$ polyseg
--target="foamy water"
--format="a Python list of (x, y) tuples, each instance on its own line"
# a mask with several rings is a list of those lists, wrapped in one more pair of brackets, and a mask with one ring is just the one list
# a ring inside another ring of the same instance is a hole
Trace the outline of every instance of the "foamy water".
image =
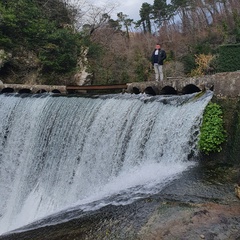
[[(133, 201), (143, 194), (155, 193), (194, 164), (194, 159), (197, 154), (196, 144), (203, 111), (212, 95), (208, 93), (200, 98), (194, 98), (195, 95), (170, 97), (150, 97), (143, 95), (136, 96), (130, 95), (116, 95), (94, 99), (90, 98), (66, 97), (22, 97), (0, 95), (0, 123), (1, 137), (0, 174), (1, 178), (0, 187), (0, 233), (5, 233), (62, 210), (77, 206), (86, 211), (110, 204), (109, 200), (112, 195), (117, 194), (125, 196), (112, 200), (112, 204), (125, 204)], [(91, 205), (96, 200), (97, 204)], [(190, 154), (193, 159), (189, 159)]]

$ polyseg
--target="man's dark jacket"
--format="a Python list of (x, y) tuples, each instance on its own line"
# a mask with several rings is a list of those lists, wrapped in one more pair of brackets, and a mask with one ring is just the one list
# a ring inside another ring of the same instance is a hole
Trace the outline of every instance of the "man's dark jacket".
[(157, 63), (160, 65), (163, 65), (163, 62), (166, 58), (166, 52), (164, 50), (160, 49), (159, 50), (158, 56), (157, 58), (157, 62), (153, 61), (155, 60), (155, 53), (156, 49), (155, 49), (152, 54), (151, 59), (152, 64)]

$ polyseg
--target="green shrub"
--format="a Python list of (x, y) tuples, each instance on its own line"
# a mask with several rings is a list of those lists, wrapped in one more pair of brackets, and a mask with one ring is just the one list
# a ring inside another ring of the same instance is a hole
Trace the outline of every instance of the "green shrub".
[(240, 70), (240, 44), (231, 44), (227, 45), (224, 45), (220, 46), (218, 50), (217, 61), (217, 71), (220, 72), (228, 72)]
[(190, 74), (192, 70), (196, 68), (195, 58), (194, 54), (188, 54), (186, 55), (181, 58), (181, 62), (183, 63), (184, 67), (184, 73), (186, 74)]
[(9, 0), (0, 2), (0, 47), (6, 51), (12, 51), (15, 55), (24, 49), (26, 52), (30, 51), (35, 53), (38, 57), (41, 65), (41, 75), (44, 76), (59, 74), (67, 74), (76, 70), (79, 53), (82, 43), (80, 34), (74, 31), (71, 27), (67, 27), (67, 25), (71, 26), (70, 11), (62, 0), (57, 0), (45, 1), (39, 0)]
[(41, 62), (42, 66), (42, 73), (49, 73), (53, 72), (60, 73), (67, 73), (73, 71), (76, 67), (79, 53), (80, 49), (80, 37), (76, 34), (72, 34), (66, 29), (56, 29), (52, 34), (47, 36), (47, 43), (42, 48), (39, 53), (39, 58)]
[(135, 67), (134, 65), (134, 72), (136, 76), (137, 81), (141, 82), (146, 81), (148, 80), (150, 73), (149, 67), (149, 63), (147, 59), (143, 57), (139, 56), (138, 61), (136, 58), (136, 61), (134, 63)]
[(225, 140), (226, 142), (226, 131), (224, 130), (223, 121), (223, 113), (221, 108), (218, 104), (210, 102), (207, 106), (204, 112), (202, 125), (200, 131), (199, 141), (198, 144), (200, 151), (208, 155), (211, 152), (220, 152), (222, 149), (221, 145)]

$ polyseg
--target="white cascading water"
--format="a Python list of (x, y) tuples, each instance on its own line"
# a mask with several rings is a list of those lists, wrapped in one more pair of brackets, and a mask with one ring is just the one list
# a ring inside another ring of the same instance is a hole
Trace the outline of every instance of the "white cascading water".
[[(164, 187), (168, 182), (193, 165), (194, 161), (188, 159), (196, 149), (198, 133), (203, 111), (212, 96), (212, 92), (208, 92), (199, 98), (194, 94), (182, 96), (166, 97), (161, 96), (153, 97), (142, 95), (132, 95), (128, 94), (107, 96), (96, 98), (68, 97), (61, 96), (57, 97), (47, 95), (38, 96), (0, 95), (0, 234), (16, 229), (46, 216), (74, 206), (91, 210), (91, 205), (86, 204), (99, 200), (98, 208), (108, 203), (105, 199), (116, 194), (118, 198), (111, 200), (111, 204), (125, 204), (130, 202), (140, 194), (153, 193)], [(119, 198), (119, 193), (124, 195), (123, 199)]]

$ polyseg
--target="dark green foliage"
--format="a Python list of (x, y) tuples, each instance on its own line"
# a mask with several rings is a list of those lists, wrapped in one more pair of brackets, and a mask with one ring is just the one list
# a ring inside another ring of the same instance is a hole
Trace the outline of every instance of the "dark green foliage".
[(87, 71), (92, 73), (91, 81), (92, 79), (92, 84), (116, 84), (128, 82), (130, 81), (129, 72), (124, 70), (128, 68), (129, 67), (127, 59), (124, 55), (112, 53), (110, 49), (105, 46), (88, 41), (87, 45), (88, 47), (88, 52), (87, 56), (88, 62), (88, 67)]
[[(98, 44), (92, 43), (90, 44), (88, 44), (89, 49), (88, 52), (88, 56), (91, 60), (92, 58), (94, 59), (99, 58), (99, 62), (101, 58), (104, 54), (104, 50), (102, 46)], [(90, 43), (90, 39), (88, 42)]]
[(233, 150), (232, 154), (235, 159), (233, 159), (239, 161), (240, 153), (240, 147), (239, 149), (240, 141), (240, 112), (239, 110), (236, 114), (235, 112), (235, 129), (233, 139), (234, 137), (233, 145), (231, 146)]
[(224, 45), (220, 46), (218, 50), (217, 65), (217, 71), (220, 72), (228, 72), (240, 70), (240, 44), (231, 44), (227, 45)]
[(221, 145), (225, 140), (226, 142), (226, 131), (224, 130), (223, 119), (223, 113), (221, 108), (218, 104), (210, 102), (207, 106), (204, 112), (203, 120), (202, 125), (200, 131), (200, 133), (198, 145), (200, 150), (206, 154), (208, 154), (212, 152), (220, 152), (222, 149)]
[(220, 154), (210, 154), (208, 159), (212, 161), (215, 157), (218, 161), (233, 164), (238, 164), (239, 166), (240, 160), (240, 125), (240, 98), (219, 98), (215, 96), (214, 96), (212, 100), (212, 102), (214, 102), (221, 106), (222, 111), (223, 109), (224, 127), (227, 132), (227, 139), (226, 143), (222, 144), (223, 149)]
[[(94, 81), (94, 84), (99, 84), (100, 81), (101, 83), (101, 79), (97, 78), (96, 80), (95, 77), (96, 76), (100, 76), (104, 78), (104, 73), (103, 75), (104, 69), (103, 65), (102, 67), (102, 62), (101, 60), (104, 56), (104, 51), (103, 47), (99, 44), (92, 43), (87, 45), (89, 49), (88, 50), (87, 58), (89, 63), (87, 71), (92, 73), (92, 81)], [(90, 43), (90, 41), (87, 42)]]
[(143, 27), (143, 31), (146, 33), (147, 32), (151, 33), (152, 29), (151, 31), (151, 20), (152, 6), (148, 3), (144, 2), (146, 3), (143, 3), (139, 12), (141, 18), (140, 22), (141, 22)]
[(228, 154), (229, 159), (234, 162), (238, 162), (239, 164), (240, 154), (240, 112), (240, 100), (238, 99), (239, 100), (235, 102), (237, 103), (229, 103), (232, 105), (227, 107), (226, 111), (231, 111), (233, 118), (231, 118), (232, 121), (230, 125), (230, 129), (229, 132), (231, 133), (229, 137), (228, 144), (229, 153)]
[[(41, 13), (37, 7), (34, 1), (26, 0), (20, 0), (18, 1), (8, 1), (7, 4), (0, 4), (0, 8), (2, 13), (1, 18), (2, 16), (1, 29), (1, 35), (6, 38), (11, 39), (12, 45), (9, 47), (16, 47), (20, 45), (28, 45), (29, 42), (33, 42), (33, 40), (37, 38), (41, 39), (41, 35), (42, 29), (47, 29), (48, 23), (41, 17)], [(7, 48), (10, 46), (1, 45)], [(40, 32), (40, 37), (39, 35)]]
[(189, 74), (192, 70), (193, 69), (197, 68), (196, 67), (195, 59), (194, 55), (189, 53), (189, 54), (186, 55), (182, 57), (181, 61), (184, 65), (184, 72), (185, 74)]
[(153, 11), (154, 21), (157, 22), (160, 27), (164, 21), (165, 20), (169, 19), (173, 14), (174, 9), (173, 5), (167, 3), (167, 0), (154, 0), (153, 5)]
[(206, 54), (212, 53), (213, 49), (211, 47), (210, 43), (206, 42), (201, 42), (197, 43), (194, 47), (194, 52), (197, 54), (203, 54), (208, 55)]
[(136, 73), (138, 81), (140, 82), (147, 81), (148, 77), (146, 70), (146, 66), (140, 63), (136, 66), (135, 74)]
[(27, 51), (33, 51), (39, 58), (41, 67), (42, 75), (46, 75), (56, 73), (68, 73), (73, 71), (77, 65), (77, 59), (81, 44), (81, 38), (79, 34), (74, 32), (73, 29), (63, 27), (67, 24), (71, 23), (71, 19), (67, 16), (71, 16), (71, 12), (67, 8), (61, 0), (51, 0), (47, 1), (39, 0), (9, 0), (7, 1), (0, 2), (0, 47), (8, 51), (19, 52), (19, 49), (24, 49)]
[(197, 68), (197, 65), (195, 59), (196, 59), (196, 55), (203, 54), (208, 55), (206, 54), (211, 54), (215, 53), (215, 50), (211, 48), (211, 44), (209, 42), (205, 41), (200, 41), (202, 42), (197, 43), (194, 45), (189, 49), (189, 53), (182, 57), (180, 60), (183, 63), (184, 67), (184, 73), (188, 75), (189, 74), (195, 69)]
[(70, 35), (68, 30), (64, 29), (59, 29), (55, 31), (55, 32), (48, 36), (48, 40), (46, 44), (40, 49), (39, 55), (39, 59), (41, 60), (43, 67), (43, 72), (54, 72), (61, 73), (68, 72), (74, 70), (77, 64), (78, 50), (79, 46), (78, 45), (78, 35), (71, 34)]
[(167, 55), (167, 61), (175, 60), (175, 54), (173, 50), (172, 51), (171, 49)]

